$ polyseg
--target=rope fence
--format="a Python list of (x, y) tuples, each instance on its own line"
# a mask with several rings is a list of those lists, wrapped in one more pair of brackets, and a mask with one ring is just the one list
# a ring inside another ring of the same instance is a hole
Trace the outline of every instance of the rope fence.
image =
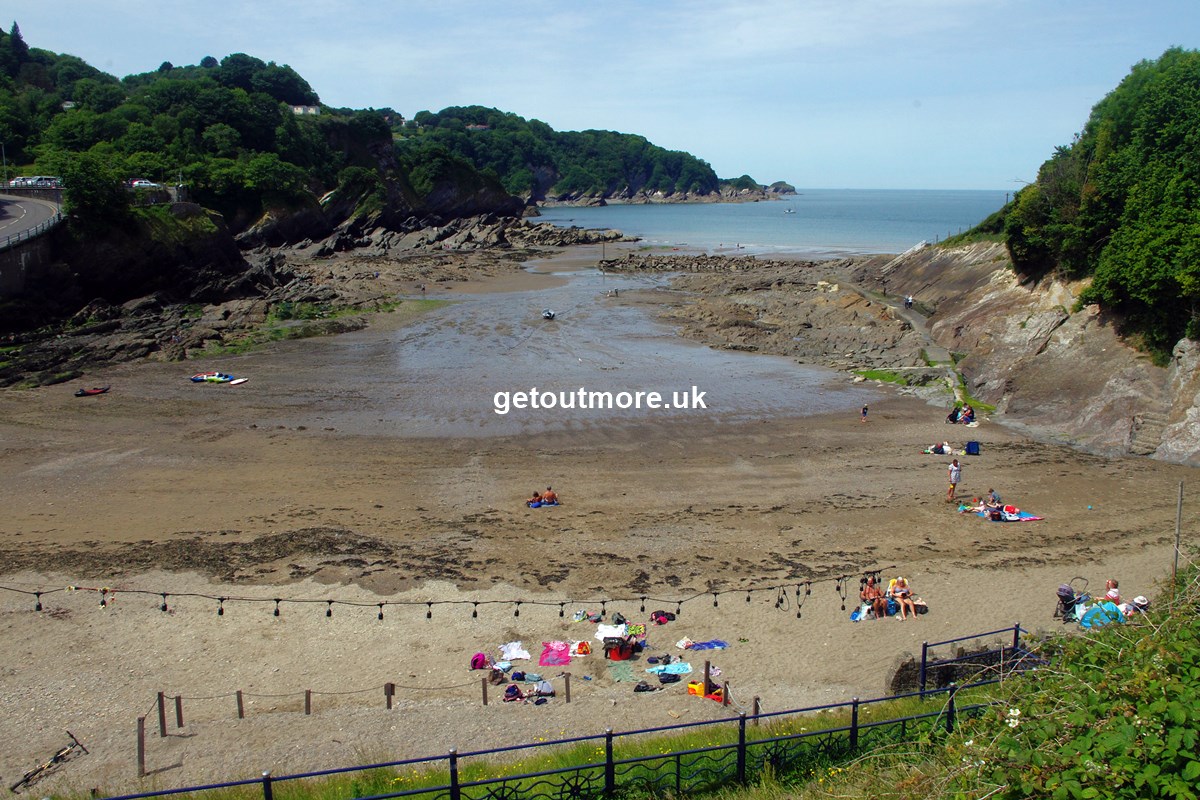
[(283, 605), (325, 605), (325, 617), (333, 617), (335, 605), (355, 609), (375, 609), (377, 619), (384, 620), (386, 608), (426, 608), (426, 619), (433, 619), (434, 606), (471, 606), (471, 617), (477, 617), (481, 606), (512, 605), (514, 617), (519, 617), (522, 606), (558, 608), (558, 617), (565, 617), (567, 606), (599, 607), (601, 616), (606, 616), (608, 604), (638, 602), (640, 613), (645, 613), (647, 603), (675, 607), (675, 615), (682, 615), (683, 605), (711, 597), (713, 607), (718, 607), (722, 596), (744, 596), (745, 604), (750, 604), (754, 595), (775, 594), (774, 609), (785, 611), (795, 610), (797, 620), (802, 618), (802, 607), (816, 585), (832, 584), (841, 601), (841, 610), (845, 612), (849, 582), (858, 574), (860, 588), (870, 576), (878, 579), (882, 572), (896, 568), (889, 566), (823, 578), (811, 578), (739, 588), (709, 590), (676, 597), (655, 597), (648, 594), (585, 600), (577, 599), (553, 600), (505, 599), (489, 600), (398, 600), (368, 601), (333, 598), (312, 598), (260, 597), (172, 591), (159, 589), (119, 588), (73, 585), (63, 587), (30, 589), (0, 585), (0, 591), (25, 595), (33, 600), (35, 611), (44, 611), (43, 598), (66, 592), (89, 592), (97, 594), (99, 608), (107, 608), (120, 594), (159, 597), (161, 612), (171, 612), (170, 599), (192, 598), (212, 601), (218, 616), (224, 616), (228, 604), (266, 604), (271, 606), (273, 616), (281, 617)]

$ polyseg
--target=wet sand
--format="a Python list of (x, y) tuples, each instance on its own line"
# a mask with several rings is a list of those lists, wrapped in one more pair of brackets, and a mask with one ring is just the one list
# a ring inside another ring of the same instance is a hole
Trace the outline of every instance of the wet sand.
[[(118, 600), (101, 610), (93, 592), (54, 592), (36, 613), (29, 595), (0, 590), (2, 777), (9, 782), (57, 748), (68, 727), (93, 750), (37, 790), (171, 786), (425, 754), (734, 713), (675, 688), (644, 696), (612, 678), (598, 655), (574, 664), (573, 703), (480, 708), (478, 676), (465, 669), (470, 654), (518, 638), (536, 655), (542, 640), (591, 637), (568, 613), (613, 598), (655, 597), (668, 610), (684, 598), (680, 619), (650, 636), (660, 650), (684, 636), (732, 642), (713, 658), (743, 704), (757, 694), (769, 710), (880, 695), (895, 660), (928, 641), (1013, 625), (1051, 629), (1055, 586), (1079, 574), (1096, 587), (1115, 574), (1127, 594), (1149, 594), (1171, 564), (1177, 486), (1195, 470), (1141, 459), (1106, 459), (1027, 439), (989, 421), (969, 433), (983, 453), (964, 460), (962, 495), (996, 490), (1045, 521), (1005, 525), (956, 514), (943, 502), (947, 458), (920, 452), (946, 437), (961, 447), (963, 430), (944, 425), (940, 408), (778, 359), (726, 352), (702, 354), (606, 291), (612, 281), (574, 265), (575, 274), (512, 277), (400, 328), (381, 318), (364, 332), (283, 344), (217, 362), (125, 364), (79, 382), (114, 386), (110, 395), (74, 399), (75, 384), (0, 393), (0, 480), (5, 488), (1, 587), (42, 592), (72, 584), (116, 589)], [(489, 407), (495, 390), (538, 382), (607, 381), (610, 388), (687, 382), (689, 360), (724, 405), (701, 414), (650, 412), (504, 420)], [(874, 568), (908, 576), (932, 610), (916, 621), (849, 623), (859, 573)], [(152, 744), (149, 782), (135, 780), (133, 730), (157, 692), (221, 699), (189, 701), (188, 734)], [(205, 368), (251, 376), (240, 387), (192, 385), (186, 376)], [(390, 680), (408, 687), (390, 716), (367, 690)], [(533, 511), (520, 501), (551, 483), (564, 505)], [(231, 719), (232, 691), (261, 694), (247, 720)], [(605, 605), (634, 620), (646, 616), (632, 599)], [(230, 602), (225, 616), (215, 614), (216, 596), (260, 598), (268, 603)], [(306, 687), (320, 693), (314, 717), (298, 712)], [(797, 620), (793, 594), (806, 580), (815, 582)], [(564, 310), (551, 328), (537, 316), (546, 305)], [(503, 600), (473, 608), (425, 602)], [(853, 574), (845, 602), (833, 578)], [(872, 405), (869, 423), (858, 422), (864, 396)], [(165, 615), (158, 594), (206, 596), (174, 597)], [(778, 586), (793, 605), (777, 609)]]

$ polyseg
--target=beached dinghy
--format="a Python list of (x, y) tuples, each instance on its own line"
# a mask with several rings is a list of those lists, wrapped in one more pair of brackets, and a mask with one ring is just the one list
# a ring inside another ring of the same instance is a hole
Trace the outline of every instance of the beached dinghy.
[(101, 387), (81, 388), (74, 393), (76, 397), (83, 397), (100, 395), (108, 392), (110, 388), (109, 386)]

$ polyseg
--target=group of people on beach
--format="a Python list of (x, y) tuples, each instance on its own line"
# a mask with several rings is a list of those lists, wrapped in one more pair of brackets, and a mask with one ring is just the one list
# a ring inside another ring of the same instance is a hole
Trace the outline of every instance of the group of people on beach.
[(531, 497), (525, 501), (527, 506), (531, 508), (538, 508), (544, 506), (560, 505), (557, 493), (549, 485), (544, 492), (534, 491)]
[(891, 581), (886, 591), (880, 589), (875, 575), (869, 575), (860, 592), (860, 598), (863, 604), (863, 611), (869, 610), (874, 619), (881, 619), (894, 613), (899, 620), (907, 620), (909, 615), (916, 616), (917, 612), (916, 600), (906, 579), (900, 576)]
[(972, 406), (968, 404), (960, 406), (956, 404), (947, 415), (946, 420), (947, 424), (959, 424), (970, 425), (975, 422), (975, 412)]

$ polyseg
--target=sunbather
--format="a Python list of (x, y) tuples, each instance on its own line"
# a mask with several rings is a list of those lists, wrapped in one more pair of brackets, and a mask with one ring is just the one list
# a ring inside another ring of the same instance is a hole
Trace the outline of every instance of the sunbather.
[(906, 620), (909, 614), (916, 615), (916, 607), (913, 601), (911, 588), (904, 577), (897, 577), (895, 581), (890, 588), (891, 596), (896, 601), (899, 606), (899, 619)]
[(864, 604), (869, 604), (872, 608), (875, 619), (881, 619), (887, 616), (887, 601), (882, 592), (877, 585), (875, 576), (869, 576), (865, 585), (860, 593), (860, 598)]

